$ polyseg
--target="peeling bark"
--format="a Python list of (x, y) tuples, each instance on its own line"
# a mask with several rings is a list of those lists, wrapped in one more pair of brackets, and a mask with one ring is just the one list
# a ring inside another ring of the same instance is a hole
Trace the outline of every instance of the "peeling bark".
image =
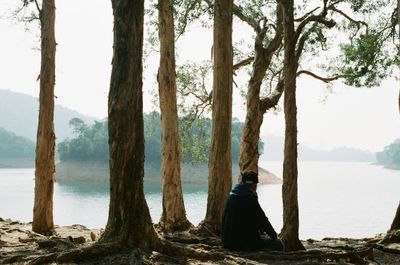
[[(270, 64), (273, 56), (275, 52), (279, 47), (281, 43), (283, 35), (282, 16), (279, 6), (277, 6), (277, 30), (274, 38), (269, 44), (267, 48), (263, 48), (263, 42), (265, 37), (266, 31), (264, 28), (258, 31), (255, 43), (255, 55), (252, 67), (253, 68), (250, 80), (248, 86), (246, 110), (246, 116), (242, 135), (241, 139), (239, 165), (241, 171), (252, 170), (250, 171), (258, 172), (258, 165), (259, 155), (258, 146), (260, 135), (260, 129), (263, 121), (263, 117), (266, 112), (277, 104), (281, 95), (282, 95), (283, 89), (275, 90), (271, 97), (260, 99), (260, 90), (263, 79)], [(282, 88), (283, 84), (277, 87)], [(264, 104), (267, 102), (272, 104)]]
[(296, 55), (296, 42), (294, 26), (294, 16), (293, 12), (294, 2), (293, 0), (282, 1), (282, 6), (284, 14), (284, 49), (285, 53), (284, 58), (284, 103), (285, 125), (285, 140), (284, 151), (283, 174), (282, 196), (283, 200), (283, 226), (280, 237), (285, 246), (285, 251), (290, 251), (303, 250), (304, 248), (298, 237), (299, 231), (298, 187), (297, 183), (298, 173), (297, 159), (298, 155), (297, 150), (297, 118), (296, 95), (296, 74), (298, 66), (298, 58)]
[(170, 0), (159, 0), (158, 4), (159, 12), (159, 29), (160, 51), (160, 65), (158, 73), (159, 92), (162, 129), (162, 161), (161, 172), (163, 192), (163, 210), (160, 222), (161, 228), (166, 232), (180, 231), (188, 229), (191, 225), (186, 216), (181, 183), (181, 171), (180, 167), (181, 153), (181, 148), (179, 132), (176, 91), (175, 54), (175, 42), (173, 10), (173, 2)]
[(55, 5), (54, 0), (43, 0), (40, 14), (41, 36), (41, 59), (40, 82), (39, 109), (39, 117), (37, 135), (35, 170), (35, 191), (32, 230), (43, 235), (48, 235), (52, 234), (54, 229), (53, 218), (53, 199), (55, 166), (55, 149), (54, 116), (54, 97), (55, 75), (55, 56), (56, 52), (55, 29)]
[(233, 58), (232, 43), (232, 0), (218, 0), (215, 2), (214, 17), (214, 31), (213, 40), (214, 62), (212, 117), (212, 139), (209, 160), (208, 190), (207, 211), (203, 225), (211, 229), (214, 233), (219, 234), (221, 227), (223, 209), (229, 192), (232, 185), (231, 143), (232, 105)]

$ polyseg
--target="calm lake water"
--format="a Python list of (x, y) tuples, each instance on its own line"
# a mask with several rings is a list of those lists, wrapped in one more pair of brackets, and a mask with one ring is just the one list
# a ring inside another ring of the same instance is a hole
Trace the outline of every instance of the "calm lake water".
[[(366, 237), (385, 232), (389, 227), (394, 216), (397, 205), (400, 199), (400, 171), (384, 169), (380, 166), (354, 162), (299, 162), (299, 198), (300, 220), (300, 238), (305, 239), (309, 238), (320, 239), (324, 237)], [(69, 186), (56, 183), (54, 198), (54, 215), (55, 223), (60, 225), (83, 224), (91, 228), (99, 228), (105, 226), (107, 219), (109, 199), (107, 186), (94, 183), (78, 186)], [(32, 218), (34, 179), (34, 169), (0, 169), (0, 217), (29, 222)], [(280, 231), (282, 224), (282, 210), (281, 185), (259, 185), (258, 190), (260, 203), (276, 230)], [(206, 210), (207, 192), (204, 187), (192, 186), (184, 186), (184, 197), (188, 218), (192, 223), (197, 224), (203, 219)], [(162, 200), (160, 187), (146, 186), (145, 189), (147, 202), (154, 222), (159, 220), (162, 208)], [(262, 161), (260, 165), (281, 177), (282, 163), (274, 161)]]

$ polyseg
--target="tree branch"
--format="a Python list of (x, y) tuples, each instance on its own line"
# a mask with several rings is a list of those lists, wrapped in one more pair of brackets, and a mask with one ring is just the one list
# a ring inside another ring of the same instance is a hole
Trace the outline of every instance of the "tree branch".
[(304, 20), (305, 19), (315, 11), (320, 8), (318, 7), (317, 7), (312, 10), (308, 12), (301, 17), (299, 18), (295, 18), (294, 21), (296, 22), (300, 22)]
[(247, 65), (254, 61), (254, 57), (250, 57), (248, 58), (247, 58), (233, 65), (233, 71), (235, 71), (242, 67)]
[(41, 9), (37, 0), (34, 0), (36, 8), (37, 8), (39, 15), (40, 18), (41, 10)]
[(305, 74), (313, 77), (314, 78), (324, 82), (327, 83), (338, 79), (348, 77), (345, 75), (338, 75), (331, 77), (322, 77), (312, 72), (305, 70), (301, 70), (297, 72), (296, 76), (300, 76), (301, 74)]
[(303, 30), (309, 23), (319, 21), (317, 22), (321, 22), (326, 15), (327, 13), (327, 1), (329, 0), (323, 0), (323, 8), (320, 14), (316, 15), (309, 16), (300, 23), (295, 32), (295, 41), (297, 41), (299, 39), (300, 35)]
[(276, 30), (274, 38), (273, 38), (265, 51), (266, 56), (270, 56), (267, 54), (271, 54), (271, 55), (278, 49), (282, 42), (284, 28), (283, 25), (283, 17), (282, 10), (279, 5), (278, 3), (277, 6), (277, 15)]
[(341, 10), (338, 9), (334, 6), (330, 6), (329, 9), (340, 14), (341, 15), (351, 22), (357, 25), (357, 28), (360, 29), (362, 25), (366, 27), (366, 34), (368, 34), (368, 25), (365, 21), (357, 20), (356, 20), (352, 18)]
[(257, 21), (245, 15), (241, 12), (241, 8), (235, 4), (233, 4), (233, 14), (234, 14), (240, 19), (244, 22), (248, 24), (251, 27), (257, 32), (258, 32), (261, 30), (259, 25)]
[(183, 17), (183, 26), (181, 30), (178, 33), (175, 39), (175, 41), (177, 41), (185, 31), (185, 30), (187, 26), (187, 22), (188, 16), (190, 11), (194, 9), (195, 5), (199, 2), (197, 1), (193, 1), (189, 7), (185, 10), (185, 13)]
[(302, 52), (304, 48), (305, 43), (308, 38), (309, 34), (303, 34), (300, 38), (298, 42), (297, 48), (295, 54), (296, 60), (298, 63)]
[(268, 96), (261, 99), (260, 100), (260, 110), (263, 114), (264, 113), (271, 108), (276, 106), (283, 93), (284, 89), (284, 80), (282, 79), (280, 79), (277, 84), (276, 87), (272, 93)]

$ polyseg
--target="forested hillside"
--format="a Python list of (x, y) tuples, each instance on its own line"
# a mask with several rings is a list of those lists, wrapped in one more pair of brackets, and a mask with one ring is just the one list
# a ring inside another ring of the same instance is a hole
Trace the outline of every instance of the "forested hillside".
[[(74, 118), (69, 123), (74, 133), (74, 138), (65, 140), (58, 144), (58, 153), (61, 161), (83, 161), (104, 162), (108, 161), (108, 140), (107, 121), (96, 121), (91, 125), (87, 124), (79, 118)], [(180, 123), (180, 131), (182, 142), (182, 157), (184, 163), (205, 163), (208, 158), (211, 133), (211, 120), (207, 118), (203, 118), (192, 122), (183, 116)], [(144, 114), (145, 134), (145, 161), (159, 165), (161, 162), (161, 124), (160, 115), (157, 111), (148, 114)], [(233, 124), (232, 128), (232, 160), (237, 163), (239, 155), (239, 146), (243, 123), (236, 120)]]
[(9, 167), (34, 167), (35, 151), (35, 144), (30, 140), (24, 137), (18, 136), (15, 134), (0, 127), (0, 168)]
[[(25, 137), (33, 141), (36, 141), (37, 126), (38, 120), (38, 109), (39, 111), (38, 99), (32, 96), (14, 92), (7, 90), (0, 90), (0, 126), (6, 130), (11, 131), (18, 135)], [(88, 123), (92, 123), (94, 119), (59, 105), (55, 105), (55, 119), (54, 121), (56, 137), (57, 142), (61, 141), (68, 137), (72, 137), (72, 131), (68, 124), (68, 123), (72, 118), (77, 117)]]
[(378, 163), (392, 167), (399, 168), (400, 170), (400, 139), (397, 139), (396, 141), (389, 145), (385, 147), (383, 151), (376, 154), (376, 158)]

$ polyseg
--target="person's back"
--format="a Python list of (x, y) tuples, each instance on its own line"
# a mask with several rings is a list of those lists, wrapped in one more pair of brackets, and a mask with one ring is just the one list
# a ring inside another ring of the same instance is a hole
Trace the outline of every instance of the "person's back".
[[(275, 231), (259, 205), (257, 194), (255, 191), (258, 180), (257, 175), (251, 175), (248, 177), (245, 172), (243, 176), (242, 183), (236, 185), (229, 195), (226, 204), (223, 215), (221, 236), (223, 247), (232, 250), (252, 251), (267, 247), (277, 250), (282, 250), (283, 247), (278, 239)], [(271, 239), (269, 241), (273, 243), (268, 246), (268, 242), (260, 236), (260, 232), (266, 232)]]

